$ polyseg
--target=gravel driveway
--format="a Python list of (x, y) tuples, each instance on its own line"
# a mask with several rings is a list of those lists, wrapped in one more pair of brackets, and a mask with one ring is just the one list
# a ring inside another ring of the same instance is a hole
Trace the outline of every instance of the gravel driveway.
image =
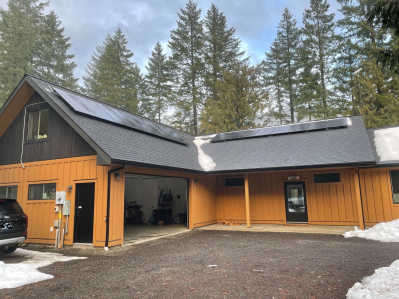
[[(88, 259), (55, 264), (39, 269), (43, 272), (52, 275), (56, 278), (14, 289), (0, 290), (1, 298), (172, 298), (345, 298), (348, 289), (365, 276), (373, 274), (375, 269), (389, 265), (395, 260), (399, 259), (399, 247), (397, 243), (384, 243), (356, 238), (346, 239), (340, 236), (330, 235), (277, 233), (208, 231), (198, 230), (191, 232), (130, 247), (115, 249), (106, 252), (102, 249), (65, 249), (56, 251), (66, 255), (87, 256)], [(44, 247), (31, 246), (27, 248), (43, 251), (53, 251)], [(13, 262), (8, 257), (6, 262)]]

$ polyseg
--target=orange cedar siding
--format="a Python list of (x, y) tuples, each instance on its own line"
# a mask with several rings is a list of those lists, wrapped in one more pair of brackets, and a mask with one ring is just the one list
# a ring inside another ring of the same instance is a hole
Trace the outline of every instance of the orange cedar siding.
[[(308, 215), (310, 224), (346, 225), (358, 225), (359, 223), (357, 212), (357, 196), (350, 168), (339, 168), (341, 169), (289, 171), (254, 173), (249, 174), (249, 191), (252, 223), (273, 223), (280, 224), (286, 222), (285, 209), (284, 181), (288, 181), (288, 176), (296, 175), (300, 177), (299, 181), (305, 181)], [(217, 210), (217, 221), (227, 220), (229, 221), (233, 220), (242, 223), (246, 223), (245, 208), (245, 201), (244, 186), (236, 187), (224, 187), (224, 179), (227, 177), (235, 177), (232, 175), (225, 176), (220, 175), (216, 178), (217, 184), (216, 204)], [(315, 172), (341, 172), (341, 183), (325, 184), (314, 184), (312, 180)], [(237, 174), (236, 178), (244, 175)]]
[(373, 225), (378, 223), (391, 221), (395, 219), (399, 219), (399, 204), (393, 204), (390, 174), (390, 170), (398, 170), (399, 168), (379, 168), (374, 169), (368, 169), (360, 170), (360, 182), (363, 200), (364, 214), (366, 225)]

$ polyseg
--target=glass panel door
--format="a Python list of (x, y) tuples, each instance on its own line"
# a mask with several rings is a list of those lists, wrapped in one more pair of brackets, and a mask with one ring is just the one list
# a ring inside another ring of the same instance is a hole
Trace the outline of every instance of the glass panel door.
[(287, 222), (308, 222), (308, 218), (306, 205), (305, 182), (287, 182), (283, 185), (285, 186), (285, 190), (286, 210)]

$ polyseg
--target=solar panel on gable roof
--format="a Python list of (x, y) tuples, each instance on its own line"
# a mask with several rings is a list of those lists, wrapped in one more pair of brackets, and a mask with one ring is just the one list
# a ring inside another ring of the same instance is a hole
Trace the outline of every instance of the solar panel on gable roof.
[(328, 128), (335, 128), (346, 127), (348, 125), (347, 118), (340, 118), (336, 119), (328, 120)]
[(153, 135), (176, 142), (187, 145), (183, 138), (172, 129), (132, 114), (128, 112), (85, 98), (58, 88), (53, 88), (61, 98), (62, 98), (77, 112), (85, 114), (104, 120), (127, 127), (146, 133)]
[(275, 127), (267, 127), (259, 129), (255, 136), (255, 137), (266, 136), (272, 135), (273, 131), (274, 131)]
[(295, 133), (304, 132), (308, 130), (309, 124), (310, 123), (298, 123), (300, 124), (295, 124), (291, 125), (291, 131), (290, 129), (289, 133)]
[(284, 134), (289, 133), (290, 129), (291, 129), (291, 125), (285, 125), (283, 126), (279, 126), (275, 127), (275, 128), (272, 133), (272, 135)]
[(310, 122), (308, 127), (308, 131), (321, 130), (327, 129), (327, 122), (325, 119), (324, 121), (320, 121)]

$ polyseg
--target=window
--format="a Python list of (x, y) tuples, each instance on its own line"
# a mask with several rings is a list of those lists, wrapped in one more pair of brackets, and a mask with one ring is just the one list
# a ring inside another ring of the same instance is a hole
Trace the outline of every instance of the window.
[(0, 198), (15, 199), (16, 201), (17, 197), (17, 194), (18, 186), (0, 186)]
[(313, 175), (314, 181), (314, 183), (332, 183), (341, 182), (340, 177), (340, 173), (324, 173), (322, 174), (315, 174)]
[(225, 181), (225, 186), (244, 186), (244, 182), (245, 182), (244, 178), (226, 178)]
[(399, 204), (399, 170), (392, 170), (391, 172), (390, 170), (391, 178), (391, 182), (393, 198), (393, 203), (395, 204)]
[(50, 110), (46, 109), (44, 110), (34, 111), (29, 113), (28, 125), (28, 129), (27, 140), (29, 141), (33, 141), (43, 139), (47, 139), (48, 137), (49, 112), (49, 111)]
[(56, 183), (51, 183), (47, 184), (41, 184), (29, 185), (29, 200), (51, 199), (55, 199), (56, 193)]

